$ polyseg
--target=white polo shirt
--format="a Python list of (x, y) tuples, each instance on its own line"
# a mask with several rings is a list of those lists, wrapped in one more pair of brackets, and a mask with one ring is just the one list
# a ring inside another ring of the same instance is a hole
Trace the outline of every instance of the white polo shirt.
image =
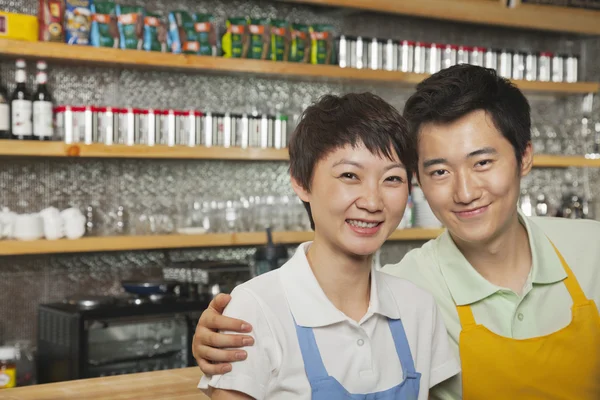
[(245, 320), (253, 326), (254, 345), (244, 349), (249, 353), (246, 360), (233, 363), (232, 371), (228, 374), (202, 378), (198, 387), (205, 390), (209, 387), (239, 391), (258, 399), (311, 399), (311, 389), (306, 375), (295, 328), (294, 318), (299, 326), (312, 327), (325, 366), (329, 374), (337, 380), (351, 393), (373, 393), (394, 387), (403, 381), (402, 371), (388, 323), (388, 318), (402, 320), (417, 372), (422, 373), (419, 400), (427, 400), (429, 388), (457, 374), (460, 369), (457, 359), (450, 347), (445, 327), (432, 296), (408, 281), (372, 270), (370, 302), (366, 315), (357, 323), (338, 310), (327, 298), (313, 274), (306, 257), (309, 243), (301, 244), (293, 257), (279, 269), (257, 277), (235, 288), (224, 315)]

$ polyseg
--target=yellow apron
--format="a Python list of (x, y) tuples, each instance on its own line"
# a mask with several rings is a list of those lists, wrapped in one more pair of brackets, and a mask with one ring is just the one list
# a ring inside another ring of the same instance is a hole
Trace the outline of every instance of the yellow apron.
[(555, 246), (554, 248), (567, 274), (564, 283), (573, 300), (572, 319), (569, 325), (549, 335), (520, 340), (500, 336), (492, 332), (482, 325), (476, 324), (470, 305), (457, 306), (462, 329), (459, 340), (459, 349), (462, 368), (463, 400), (600, 400), (600, 316), (593, 300), (588, 300), (566, 262)]

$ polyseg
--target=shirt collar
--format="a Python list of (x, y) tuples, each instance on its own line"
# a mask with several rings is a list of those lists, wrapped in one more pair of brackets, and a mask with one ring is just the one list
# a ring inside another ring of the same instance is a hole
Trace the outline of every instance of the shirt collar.
[[(464, 305), (471, 304), (486, 298), (497, 292), (502, 288), (491, 283), (478, 273), (470, 264), (454, 243), (449, 233), (445, 231), (436, 241), (437, 254), (441, 271), (453, 298), (457, 305)], [(532, 270), (530, 274), (533, 284), (546, 284), (558, 282), (566, 278), (566, 274), (562, 265), (552, 246), (550, 241), (541, 229), (529, 218), (518, 210), (519, 222), (525, 227), (532, 252)]]
[[(322, 290), (311, 269), (305, 253), (312, 242), (307, 242), (300, 245), (290, 260), (280, 268), (280, 275), (283, 289), (286, 295), (289, 307), (296, 323), (300, 326), (309, 327), (322, 327), (349, 320), (347, 316), (333, 305)], [(377, 271), (373, 268), (371, 272), (371, 290), (369, 307), (363, 321), (373, 314), (379, 314), (394, 319), (400, 318), (391, 290), (383, 280), (382, 273)]]

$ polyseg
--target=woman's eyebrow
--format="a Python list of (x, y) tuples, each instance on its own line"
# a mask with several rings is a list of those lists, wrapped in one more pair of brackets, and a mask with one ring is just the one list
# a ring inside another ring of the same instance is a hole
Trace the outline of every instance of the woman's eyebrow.
[(333, 167), (344, 164), (347, 165), (351, 165), (361, 169), (364, 169), (364, 166), (358, 162), (344, 159), (340, 160), (333, 164)]

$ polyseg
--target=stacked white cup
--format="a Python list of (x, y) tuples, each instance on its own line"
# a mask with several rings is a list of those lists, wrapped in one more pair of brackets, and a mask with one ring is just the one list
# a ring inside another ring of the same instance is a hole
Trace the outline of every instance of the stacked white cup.
[(437, 218), (432, 211), (420, 187), (416, 186), (412, 190), (412, 199), (414, 203), (414, 211), (415, 215), (414, 219), (416, 227), (427, 228), (441, 228), (442, 224)]

